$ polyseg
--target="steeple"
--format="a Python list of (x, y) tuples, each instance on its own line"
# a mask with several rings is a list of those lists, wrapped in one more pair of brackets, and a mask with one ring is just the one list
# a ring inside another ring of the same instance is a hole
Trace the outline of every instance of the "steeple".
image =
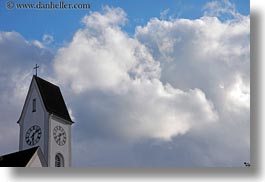
[(34, 147), (39, 146), (43, 153), (46, 161), (47, 165), (52, 167), (59, 166), (71, 166), (71, 126), (73, 123), (70, 116), (66, 105), (59, 87), (37, 76), (37, 70), (38, 66), (36, 64), (36, 75), (33, 76), (30, 86), (18, 123), (20, 126), (20, 150), (23, 150)]

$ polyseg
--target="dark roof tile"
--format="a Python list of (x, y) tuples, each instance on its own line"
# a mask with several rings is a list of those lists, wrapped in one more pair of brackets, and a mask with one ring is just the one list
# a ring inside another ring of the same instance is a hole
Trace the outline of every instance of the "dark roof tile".
[(43, 79), (36, 76), (34, 76), (34, 78), (36, 81), (41, 94), (42, 99), (44, 103), (46, 109), (49, 113), (54, 114), (64, 119), (73, 123), (68, 112), (67, 108), (62, 95), (59, 87)]

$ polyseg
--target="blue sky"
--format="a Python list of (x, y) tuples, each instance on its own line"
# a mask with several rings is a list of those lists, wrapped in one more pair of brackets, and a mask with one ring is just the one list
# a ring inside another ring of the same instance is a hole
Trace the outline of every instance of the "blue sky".
[[(115, 0), (94, 0), (87, 3), (91, 3), (91, 10), (6, 10), (4, 1), (0, 0), (0, 67), (5, 69), (0, 69), (0, 125), (0, 154), (17, 151), (19, 133), (15, 123), (19, 116), (36, 63), (40, 65), (39, 76), (60, 86), (72, 118), (75, 122), (72, 129), (73, 166), (160, 167), (186, 167), (241, 166), (250, 160), (250, 24), (249, 0), (223, 0), (219, 1), (193, 0), (137, 0), (133, 1)], [(167, 16), (160, 18), (162, 12)], [(4, 138), (11, 139), (6, 142)]]
[[(153, 1), (151, 0), (144, 0), (146, 1), (138, 0), (131, 1), (113, 0), (96, 0), (86, 1), (82, 0), (78, 1), (69, 0), (64, 2), (90, 3), (92, 7), (88, 10), (22, 10), (17, 9), (9, 10), (5, 8), (5, 3), (8, 1), (0, 1), (0, 23), (1, 21), (0, 30), (3, 31), (15, 31), (20, 32), (21, 35), (30, 40), (42, 40), (42, 35), (47, 34), (52, 35), (55, 39), (55, 43), (59, 44), (70, 41), (75, 31), (82, 26), (81, 19), (91, 11), (100, 11), (103, 6), (107, 5), (111, 7), (121, 7), (127, 14), (128, 21), (124, 28), (128, 34), (133, 35), (135, 30), (135, 26), (140, 25), (144, 25), (153, 17), (160, 17), (160, 13), (169, 8), (168, 15), (178, 18), (183, 18), (194, 19), (202, 17), (203, 12), (202, 7), (209, 1), (205, 0), (166, 0), (168, 1), (160, 0)], [(245, 0), (232, 0), (231, 2), (236, 4), (238, 12), (244, 15), (249, 15), (249, 1)], [(37, 2), (35, 1), (15, 1), (13, 2)], [(51, 2), (46, 0), (41, 2)], [(58, 2), (57, 0), (52, 2)]]

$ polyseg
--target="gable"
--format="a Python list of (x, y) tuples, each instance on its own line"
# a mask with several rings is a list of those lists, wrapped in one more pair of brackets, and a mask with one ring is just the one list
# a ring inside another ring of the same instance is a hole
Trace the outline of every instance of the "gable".
[(31, 160), (27, 165), (26, 167), (43, 167), (40, 159), (38, 155), (35, 154), (33, 158)]
[(35, 85), (40, 95), (44, 107), (48, 113), (53, 114), (63, 119), (71, 124), (74, 122), (71, 119), (65, 103), (59, 87), (45, 80), (34, 75), (31, 82), (29, 92), (28, 92), (26, 100), (24, 104), (22, 112), (18, 121), (18, 124), (20, 121), (23, 113), (26, 106), (26, 102), (28, 102), (28, 100), (30, 93), (31, 90)]
[(48, 166), (40, 147), (38, 147), (37, 151), (36, 151), (31, 159), (28, 163), (26, 167), (46, 167)]

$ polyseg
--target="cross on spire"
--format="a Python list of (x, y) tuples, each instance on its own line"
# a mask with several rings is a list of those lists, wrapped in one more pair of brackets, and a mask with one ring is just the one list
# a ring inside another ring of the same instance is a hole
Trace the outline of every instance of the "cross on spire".
[(36, 70), (36, 71), (35, 75), (37, 76), (37, 69), (40, 67), (36, 64), (34, 68), (32, 68)]

